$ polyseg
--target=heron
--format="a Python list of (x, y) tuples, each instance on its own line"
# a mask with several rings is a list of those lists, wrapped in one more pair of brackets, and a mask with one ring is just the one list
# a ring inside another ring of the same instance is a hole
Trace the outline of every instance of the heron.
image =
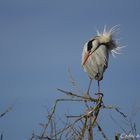
[(92, 38), (88, 41), (86, 42), (83, 48), (82, 56), (82, 60), (81, 61), (83, 69), (87, 74), (90, 80), (87, 92), (86, 93), (89, 97), (89, 92), (92, 81), (94, 79), (98, 81), (98, 93), (97, 93), (100, 98), (100, 82), (103, 78), (103, 75), (106, 69), (108, 68), (109, 56), (111, 53), (114, 57), (116, 53), (117, 54), (120, 54), (120, 49), (123, 47), (119, 46), (117, 39), (115, 39), (114, 35), (119, 31), (120, 27), (121, 26), (115, 25), (117, 26), (114, 26), (108, 30), (107, 31), (106, 26), (104, 27), (103, 32), (101, 32), (97, 31), (97, 35)]

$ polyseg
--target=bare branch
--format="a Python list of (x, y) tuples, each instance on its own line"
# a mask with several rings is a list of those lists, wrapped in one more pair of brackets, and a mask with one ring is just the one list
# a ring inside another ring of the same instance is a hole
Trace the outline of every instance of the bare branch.
[(13, 107), (11, 106), (7, 108), (4, 112), (0, 114), (0, 118), (4, 117), (7, 113), (11, 111)]
[(90, 97), (82, 96), (75, 94), (71, 92), (60, 89), (57, 90), (59, 91), (67, 95), (67, 96), (71, 96), (72, 98), (75, 97), (82, 99), (84, 101), (98, 102), (96, 101), (98, 100)]
[(68, 71), (69, 81), (76, 90), (76, 91), (80, 93), (81, 92), (79, 87), (75, 80), (74, 79), (71, 72), (70, 68), (68, 68)]
[(104, 140), (108, 140), (108, 139), (103, 130), (99, 124), (99, 122), (98, 124), (96, 120), (96, 124), (99, 131), (104, 139)]
[(125, 118), (127, 118), (127, 115), (126, 115), (117, 108), (114, 109)]
[(3, 140), (3, 134), (1, 134), (0, 139), (1, 140)]
[(119, 140), (119, 134), (117, 132), (115, 135), (115, 140)]

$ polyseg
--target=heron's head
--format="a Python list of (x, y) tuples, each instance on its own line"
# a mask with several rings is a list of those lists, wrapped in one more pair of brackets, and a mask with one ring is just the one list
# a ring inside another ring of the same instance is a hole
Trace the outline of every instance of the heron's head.
[(109, 52), (114, 56), (116, 56), (114, 55), (119, 53), (118, 51), (123, 47), (119, 47), (119, 46), (116, 39), (115, 40), (114, 34), (118, 31), (119, 27), (120, 26), (115, 26), (113, 27), (109, 30), (107, 31), (105, 26), (104, 29), (102, 33), (99, 33), (99, 31), (97, 31), (97, 35), (93, 38), (87, 42), (86, 43), (84, 47), (83, 54), (82, 65), (84, 65), (91, 54), (102, 45), (105, 45)]
[(107, 31), (105, 26), (104, 29), (102, 33), (101, 34), (98, 30), (97, 33), (97, 37), (96, 35), (95, 40), (98, 40), (99, 44), (98, 43), (99, 47), (101, 45), (105, 45), (109, 51), (115, 50), (118, 46), (117, 42), (114, 36), (114, 34), (118, 31), (119, 27), (120, 26), (115, 26), (113, 27), (109, 30)]

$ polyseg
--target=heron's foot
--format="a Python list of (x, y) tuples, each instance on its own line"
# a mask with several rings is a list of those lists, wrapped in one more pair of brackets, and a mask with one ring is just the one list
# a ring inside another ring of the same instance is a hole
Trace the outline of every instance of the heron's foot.
[(99, 92), (100, 93), (96, 93), (94, 94), (98, 96), (98, 100), (99, 98), (104, 96), (104, 94)]

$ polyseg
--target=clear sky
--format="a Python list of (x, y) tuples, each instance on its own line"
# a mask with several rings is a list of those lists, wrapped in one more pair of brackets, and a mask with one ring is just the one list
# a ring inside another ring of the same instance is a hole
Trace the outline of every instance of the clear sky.
[[(0, 112), (2, 112), (10, 105), (14, 104), (13, 110), (6, 115), (5, 117), (0, 119), (0, 133), (4, 133), (5, 140), (24, 140), (30, 137), (30, 136), (33, 131), (39, 132), (40, 128), (38, 124), (45, 120), (46, 112), (46, 108), (49, 108), (57, 97), (64, 97), (55, 89), (60, 88), (70, 90), (71, 88), (68, 78), (67, 70), (69, 66), (75, 79), (83, 92), (86, 88), (88, 83), (87, 75), (83, 71), (81, 67), (81, 55), (84, 43), (96, 34), (96, 29), (103, 30), (104, 24), (109, 28), (117, 24), (121, 24), (121, 29), (119, 34), (117, 34), (118, 39), (120, 39), (121, 45), (126, 45), (127, 47), (122, 50), (122, 54), (117, 56), (116, 58), (110, 57), (109, 67), (105, 73), (103, 81), (101, 83), (101, 90), (104, 94), (104, 100), (105, 104), (120, 106), (124, 112), (130, 114), (133, 108), (140, 107), (139, 98), (140, 100), (140, 80), (139, 76), (140, 68), (140, 47), (139, 43), (140, 39), (140, 0), (105, 0), (56, 0), (1, 0), (0, 3)], [(114, 112), (106, 111), (105, 115), (101, 115), (100, 119), (101, 123), (107, 134), (110, 138), (119, 128), (115, 125), (114, 125), (109, 116)], [(137, 131), (140, 135), (140, 114), (139, 111), (134, 119), (137, 123)], [(69, 112), (73, 111), (77, 113), (81, 106), (73, 107), (68, 106)], [(93, 93), (96, 92), (97, 86), (96, 80), (94, 81), (92, 87)]]

